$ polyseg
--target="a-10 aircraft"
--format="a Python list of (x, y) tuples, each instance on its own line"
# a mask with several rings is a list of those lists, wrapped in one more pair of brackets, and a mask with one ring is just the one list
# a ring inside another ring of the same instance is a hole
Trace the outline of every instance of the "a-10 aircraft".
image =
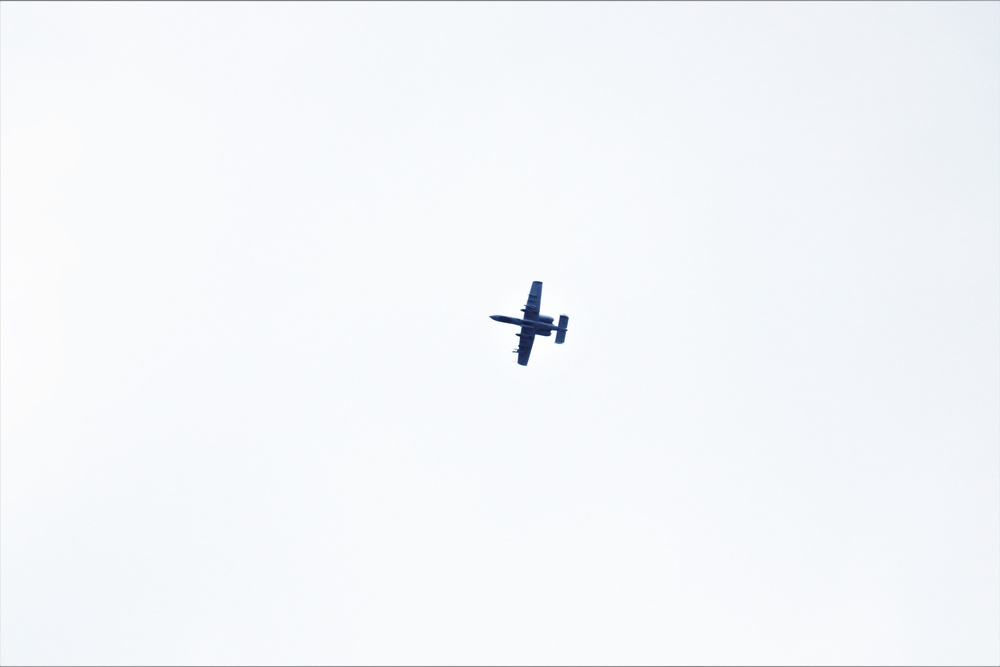
[(524, 314), (523, 318), (517, 318), (499, 315), (490, 316), (493, 320), (516, 325), (521, 327), (520, 333), (516, 334), (520, 341), (518, 347), (514, 352), (518, 355), (517, 364), (527, 366), (535, 335), (550, 336), (552, 332), (556, 332), (555, 343), (562, 344), (565, 340), (568, 322), (568, 316), (560, 315), (558, 325), (553, 324), (554, 318), (539, 313), (542, 288), (542, 281), (533, 281), (526, 305), (521, 310)]

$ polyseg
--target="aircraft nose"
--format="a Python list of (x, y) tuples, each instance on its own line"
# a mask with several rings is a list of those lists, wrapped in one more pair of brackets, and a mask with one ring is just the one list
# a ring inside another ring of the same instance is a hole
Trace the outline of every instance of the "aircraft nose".
[(498, 315), (491, 315), (490, 318), (491, 319), (495, 321), (500, 321), (500, 316)]

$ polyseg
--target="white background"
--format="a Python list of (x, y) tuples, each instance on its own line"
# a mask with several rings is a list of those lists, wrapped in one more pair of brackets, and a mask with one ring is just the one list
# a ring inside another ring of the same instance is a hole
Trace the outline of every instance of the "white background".
[[(462, 663), (998, 664), (1000, 651), (1000, 3), (141, 4), (4, 3), (0, 12), (2, 231), (0, 657), (5, 664)], [(538, 338), (528, 368), (514, 363), (515, 328), (488, 320), (488, 314), (518, 315), (532, 280), (544, 280), (542, 313), (571, 316), (566, 345)]]

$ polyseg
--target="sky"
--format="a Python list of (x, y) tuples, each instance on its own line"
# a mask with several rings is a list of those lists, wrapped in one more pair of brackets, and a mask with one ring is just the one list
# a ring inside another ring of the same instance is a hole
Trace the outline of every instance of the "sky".
[[(2, 3), (0, 13), (0, 661), (4, 664), (846, 664), (997, 665), (1000, 655), (1000, 3)], [(487, 317), (519, 314), (533, 280), (543, 281), (542, 313), (571, 317), (565, 346), (539, 337), (527, 368), (516, 365), (514, 328)]]

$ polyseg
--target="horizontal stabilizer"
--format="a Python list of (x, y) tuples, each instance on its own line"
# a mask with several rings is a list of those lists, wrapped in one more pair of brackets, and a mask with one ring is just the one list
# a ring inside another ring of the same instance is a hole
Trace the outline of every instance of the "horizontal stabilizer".
[(556, 344), (560, 344), (564, 343), (567, 331), (568, 321), (568, 316), (564, 315), (560, 315), (558, 324), (558, 328), (555, 341)]

